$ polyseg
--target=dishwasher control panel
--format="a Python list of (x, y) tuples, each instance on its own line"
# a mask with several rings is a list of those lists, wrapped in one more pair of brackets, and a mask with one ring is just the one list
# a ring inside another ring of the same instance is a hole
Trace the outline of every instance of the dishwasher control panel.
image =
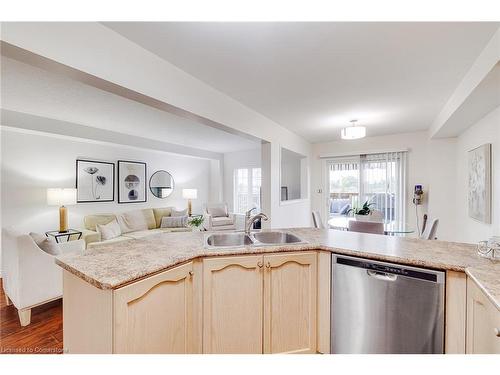
[(340, 256), (335, 259), (338, 264), (342, 264), (374, 271), (382, 273), (399, 275), (419, 279), (435, 282), (437, 282), (437, 275), (433, 272), (426, 272), (425, 270), (421, 270), (413, 268), (405, 268), (404, 266), (394, 265), (386, 263), (380, 263), (358, 259), (340, 257)]

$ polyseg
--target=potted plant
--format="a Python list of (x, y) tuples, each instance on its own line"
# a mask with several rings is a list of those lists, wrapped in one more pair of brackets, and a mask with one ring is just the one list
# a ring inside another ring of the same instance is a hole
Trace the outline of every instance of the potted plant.
[(347, 216), (352, 212), (356, 219), (356, 220), (361, 221), (370, 221), (370, 216), (372, 212), (371, 206), (375, 205), (373, 204), (375, 203), (368, 203), (368, 200), (363, 203), (363, 204), (361, 208), (358, 207), (349, 209), (346, 213), (346, 217)]
[(192, 226), (193, 231), (200, 231), (201, 229), (201, 225), (202, 225), (204, 221), (204, 217), (200, 215), (201, 216), (196, 216), (191, 218), (188, 222), (188, 224), (191, 228)]

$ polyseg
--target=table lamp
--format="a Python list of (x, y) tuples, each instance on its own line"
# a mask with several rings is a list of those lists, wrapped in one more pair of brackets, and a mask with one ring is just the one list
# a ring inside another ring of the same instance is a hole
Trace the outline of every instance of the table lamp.
[(67, 208), (64, 206), (76, 204), (77, 189), (69, 188), (47, 188), (47, 204), (50, 206), (60, 206), (59, 209), (60, 222), (59, 227), (59, 232), (66, 232), (68, 229)]
[(182, 192), (182, 196), (183, 198), (188, 200), (188, 216), (191, 216), (192, 212), (192, 204), (191, 200), (193, 199), (197, 199), (197, 189), (183, 189)]

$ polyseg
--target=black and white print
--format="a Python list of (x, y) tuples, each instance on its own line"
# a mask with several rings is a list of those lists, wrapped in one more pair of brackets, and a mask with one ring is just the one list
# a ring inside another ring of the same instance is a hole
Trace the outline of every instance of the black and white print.
[(88, 160), (78, 159), (76, 162), (76, 177), (77, 199), (77, 203), (94, 202), (107, 202), (114, 201), (114, 178), (115, 164), (113, 163)]
[(146, 183), (146, 163), (140, 162), (118, 160), (118, 203), (131, 203), (146, 202), (147, 198)]

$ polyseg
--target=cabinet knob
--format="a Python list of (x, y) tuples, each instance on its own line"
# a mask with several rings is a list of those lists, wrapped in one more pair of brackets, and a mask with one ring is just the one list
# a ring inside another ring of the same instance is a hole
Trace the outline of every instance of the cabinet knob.
[(261, 268), (263, 267), (263, 262), (261, 261), (260, 260), (257, 264), (258, 267)]
[(194, 274), (194, 272), (193, 271), (189, 271), (189, 275), (191, 278)]
[(498, 328), (494, 328), (494, 332), (496, 336), (496, 337), (500, 337), (500, 329)]
[(271, 268), (271, 266), (270, 262), (267, 262), (266, 267), (266, 268), (270, 269), (268, 268)]

